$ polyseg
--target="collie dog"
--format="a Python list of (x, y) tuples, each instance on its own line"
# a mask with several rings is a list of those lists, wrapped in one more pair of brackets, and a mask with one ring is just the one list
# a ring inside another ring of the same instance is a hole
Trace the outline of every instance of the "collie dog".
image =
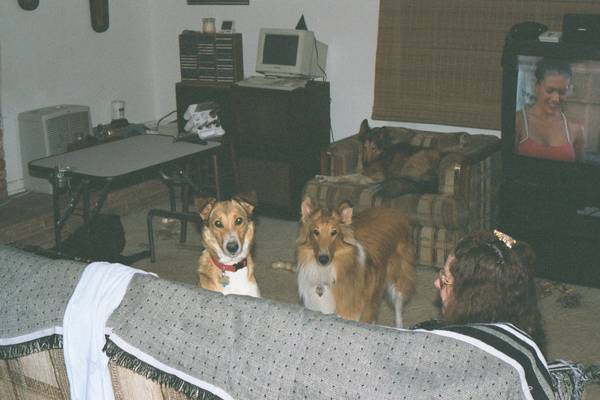
[(218, 201), (214, 198), (196, 199), (197, 208), (204, 223), (201, 234), (201, 239), (204, 249), (198, 260), (198, 286), (207, 289), (225, 294), (236, 294), (260, 297), (260, 292), (254, 274), (254, 264), (251, 253), (254, 241), (255, 226), (252, 217), (255, 205), (251, 201), (238, 196), (230, 200), (224, 201)]
[(402, 327), (402, 309), (404, 301), (408, 300), (415, 290), (414, 251), (408, 220), (399, 212), (391, 208), (375, 207), (353, 217), (353, 207), (347, 202), (341, 203), (337, 210), (330, 211), (315, 206), (310, 197), (305, 197), (301, 205), (301, 221), (296, 251), (297, 265), (297, 280), (300, 297), (305, 307), (324, 313), (334, 313), (346, 319), (370, 323), (376, 321), (381, 301), (386, 291), (394, 308), (396, 327)]
[(315, 176), (318, 182), (328, 182), (366, 184), (382, 184), (381, 194), (387, 197), (394, 197), (407, 192), (430, 192), (435, 190), (437, 186), (437, 170), (442, 153), (435, 149), (423, 149), (404, 143), (393, 143), (389, 130), (385, 127), (371, 128), (365, 118), (361, 124), (358, 134), (358, 138), (361, 144), (358, 163), (356, 167), (356, 173), (336, 176), (320, 175)]

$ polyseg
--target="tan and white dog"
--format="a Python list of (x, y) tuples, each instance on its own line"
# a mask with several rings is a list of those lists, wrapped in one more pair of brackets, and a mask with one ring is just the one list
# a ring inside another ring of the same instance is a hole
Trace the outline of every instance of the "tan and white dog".
[(414, 250), (408, 220), (395, 209), (378, 207), (367, 210), (353, 217), (353, 209), (349, 203), (343, 202), (336, 210), (330, 211), (315, 206), (310, 198), (306, 197), (301, 204), (301, 225), (297, 243), (296, 255), (297, 261), (297, 280), (300, 298), (307, 308), (325, 313), (334, 313), (346, 319), (370, 323), (376, 321), (381, 301), (386, 291), (395, 311), (395, 322), (397, 327), (402, 327), (402, 313), (403, 303), (413, 294), (415, 285)]
[(225, 294), (236, 294), (260, 297), (260, 292), (254, 274), (254, 264), (251, 253), (254, 242), (254, 235), (255, 227), (252, 217), (254, 206), (252, 202), (241, 197), (236, 197), (230, 200), (218, 201), (214, 198), (202, 199), (196, 199), (196, 204), (204, 223), (202, 230), (202, 242), (204, 249), (198, 261), (198, 286), (207, 289)]

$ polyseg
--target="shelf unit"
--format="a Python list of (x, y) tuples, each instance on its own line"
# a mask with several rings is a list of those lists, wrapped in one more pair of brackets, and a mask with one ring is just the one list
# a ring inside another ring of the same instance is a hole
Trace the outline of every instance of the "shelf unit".
[(182, 80), (193, 80), (205, 82), (215, 82), (232, 83), (243, 79), (243, 62), (242, 37), (241, 33), (224, 34), (220, 33), (214, 34), (204, 34), (200, 32), (186, 30), (181, 33), (179, 37), (180, 60), (181, 76)]

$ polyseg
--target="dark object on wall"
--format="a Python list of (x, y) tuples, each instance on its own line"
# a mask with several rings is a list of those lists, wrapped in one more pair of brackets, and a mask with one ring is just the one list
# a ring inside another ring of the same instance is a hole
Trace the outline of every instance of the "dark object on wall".
[(247, 5), (249, 4), (249, 0), (187, 0), (187, 4), (190, 5)]
[(104, 32), (108, 29), (109, 25), (109, 9), (108, 0), (90, 0), (90, 6), (91, 24), (94, 31), (99, 33)]
[(509, 33), (509, 39), (522, 41), (523, 40), (533, 40), (538, 38), (540, 34), (548, 30), (548, 28), (546, 25), (539, 23), (530, 21), (526, 21), (514, 25), (511, 29)]
[(121, 253), (125, 246), (125, 232), (119, 215), (113, 214), (97, 214), (91, 222), (88, 235), (84, 226), (79, 228), (74, 232), (65, 240), (61, 243), (61, 251), (66, 255), (80, 258), (91, 261), (98, 261), (119, 262), (122, 258)]
[(567, 14), (563, 17), (562, 36), (562, 40), (567, 43), (596, 44), (600, 44), (600, 15), (588, 14)]
[(38, 7), (39, 3), (39, 0), (18, 0), (18, 3), (22, 9), (27, 10), (34, 10)]

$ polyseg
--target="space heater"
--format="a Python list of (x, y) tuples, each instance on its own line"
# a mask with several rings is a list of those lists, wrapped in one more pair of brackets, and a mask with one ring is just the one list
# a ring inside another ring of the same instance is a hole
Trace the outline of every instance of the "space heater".
[(29, 174), (28, 163), (32, 160), (66, 152), (68, 144), (84, 139), (92, 133), (92, 127), (89, 107), (80, 105), (57, 105), (23, 112), (18, 115), (21, 155), (24, 184), (26, 190), (43, 193), (52, 193), (52, 188), (49, 182), (44, 179), (33, 177)]

